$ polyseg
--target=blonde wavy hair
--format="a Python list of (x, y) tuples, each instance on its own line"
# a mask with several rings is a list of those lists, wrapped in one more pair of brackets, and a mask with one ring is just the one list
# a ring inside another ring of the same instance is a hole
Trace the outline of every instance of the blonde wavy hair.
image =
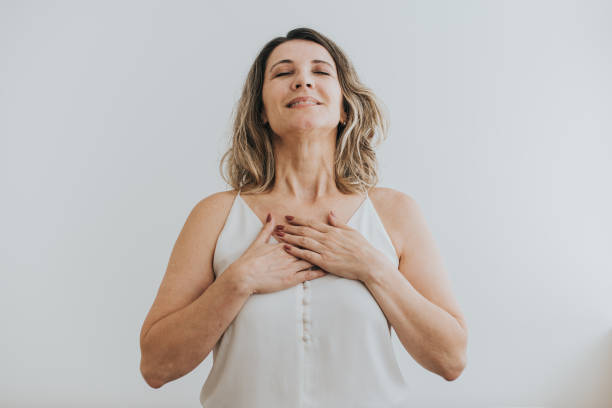
[(222, 156), (219, 167), (223, 179), (233, 188), (245, 192), (263, 193), (272, 188), (275, 180), (275, 158), (273, 152), (271, 127), (262, 121), (263, 104), (262, 97), (265, 69), (269, 55), (279, 45), (287, 41), (298, 39), (312, 41), (324, 47), (334, 60), (343, 97), (343, 106), (347, 115), (346, 124), (338, 124), (334, 165), (335, 181), (339, 190), (344, 193), (364, 192), (379, 183), (378, 166), (374, 149), (387, 138), (389, 124), (382, 104), (371, 90), (361, 83), (352, 64), (342, 50), (330, 39), (310, 28), (297, 28), (288, 32), (285, 37), (277, 37), (268, 42), (259, 53), (251, 67), (244, 85), (242, 94), (233, 112), (233, 132), (229, 148)]

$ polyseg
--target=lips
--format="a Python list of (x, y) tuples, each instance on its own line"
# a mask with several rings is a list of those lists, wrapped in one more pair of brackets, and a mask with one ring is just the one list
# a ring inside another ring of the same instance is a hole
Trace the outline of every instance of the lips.
[(309, 104), (311, 103), (315, 105), (319, 105), (321, 104), (319, 101), (312, 97), (296, 97), (286, 104), (286, 108), (287, 107), (291, 108), (293, 104), (298, 103)]

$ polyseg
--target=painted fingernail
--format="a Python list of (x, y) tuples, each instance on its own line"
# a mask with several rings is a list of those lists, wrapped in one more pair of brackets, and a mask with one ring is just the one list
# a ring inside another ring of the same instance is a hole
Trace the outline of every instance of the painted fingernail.
[(271, 220), (271, 215), (272, 214), (268, 213), (266, 221), (266, 223), (269, 223)]
[(285, 218), (290, 221), (291, 220), (295, 219), (294, 218), (293, 216), (287, 215), (286, 214)]
[(290, 250), (292, 248), (288, 245), (284, 245), (284, 249), (286, 250)]
[(283, 230), (284, 228), (284, 226), (282, 225), (278, 225), (274, 228), (276, 228), (276, 230)]
[(279, 236), (283, 236), (285, 235), (284, 232), (280, 231), (276, 231), (276, 234)]

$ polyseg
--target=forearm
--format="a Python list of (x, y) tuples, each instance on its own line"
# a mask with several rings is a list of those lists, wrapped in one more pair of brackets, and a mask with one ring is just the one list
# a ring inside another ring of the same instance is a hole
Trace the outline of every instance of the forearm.
[(448, 380), (456, 378), (465, 366), (465, 352), (467, 341), (467, 334), (455, 318), (447, 312), (430, 301), (420, 294), (401, 273), (399, 270), (390, 265), (385, 269), (369, 275), (363, 282), (370, 291), (394, 329), (399, 339), (407, 351), (425, 368), (442, 376)]
[(141, 370), (146, 380), (152, 387), (157, 388), (168, 382), (181, 377), (197, 367), (206, 357), (214, 347), (216, 343), (239, 312), (251, 294), (245, 287), (238, 274), (228, 268), (193, 302), (184, 308), (169, 315), (154, 324), (146, 335), (141, 345), (142, 358), (141, 363)]

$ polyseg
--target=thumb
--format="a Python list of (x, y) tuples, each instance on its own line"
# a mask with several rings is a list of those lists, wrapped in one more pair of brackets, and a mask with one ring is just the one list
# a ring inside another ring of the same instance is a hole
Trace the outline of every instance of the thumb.
[(328, 217), (330, 225), (335, 226), (339, 226), (339, 222), (333, 211), (334, 210), (330, 210), (328, 214)]
[(270, 214), (272, 213), (268, 213), (266, 220), (266, 223), (263, 225), (261, 230), (259, 234), (256, 239), (256, 241), (262, 242), (267, 244), (273, 232), (274, 222), (274, 217)]

